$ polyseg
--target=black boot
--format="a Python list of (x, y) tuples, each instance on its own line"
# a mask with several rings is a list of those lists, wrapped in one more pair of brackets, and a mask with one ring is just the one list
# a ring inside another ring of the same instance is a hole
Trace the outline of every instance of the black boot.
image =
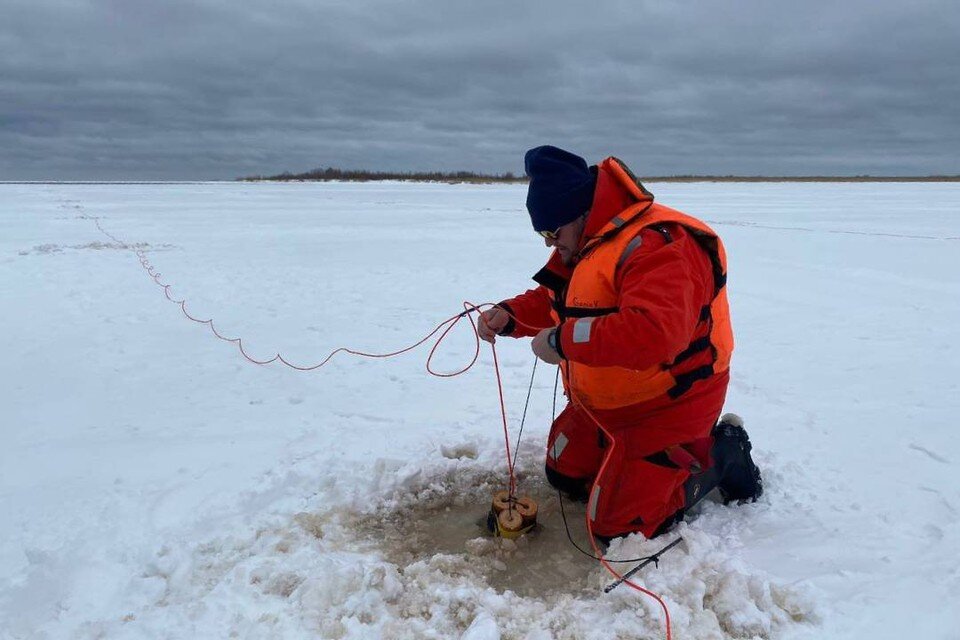
[(735, 501), (739, 503), (754, 502), (763, 494), (763, 488), (760, 471), (754, 463), (750, 454), (752, 447), (743, 425), (743, 420), (735, 414), (727, 413), (722, 416), (719, 423), (714, 427), (711, 433), (715, 440), (712, 451), (719, 478), (719, 488), (725, 504)]

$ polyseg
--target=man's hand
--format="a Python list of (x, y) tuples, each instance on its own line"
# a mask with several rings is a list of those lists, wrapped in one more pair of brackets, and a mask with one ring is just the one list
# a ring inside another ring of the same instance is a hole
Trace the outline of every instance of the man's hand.
[(482, 340), (493, 344), (499, 332), (505, 328), (510, 319), (509, 314), (502, 308), (496, 306), (481, 313), (477, 325), (479, 335)]
[(532, 342), (531, 347), (536, 356), (547, 363), (555, 365), (560, 363), (561, 359), (559, 354), (556, 349), (549, 345), (549, 335), (558, 329), (555, 327), (540, 330), (540, 332), (534, 338)]

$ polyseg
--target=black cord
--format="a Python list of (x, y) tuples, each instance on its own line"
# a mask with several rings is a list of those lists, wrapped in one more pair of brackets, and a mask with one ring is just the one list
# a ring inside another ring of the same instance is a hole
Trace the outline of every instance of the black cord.
[(538, 362), (539, 358), (535, 356), (529, 385), (520, 425), (515, 445), (513, 459), (511, 463), (511, 471), (515, 470), (517, 458), (519, 453), (519, 448), (524, 426), (533, 386)]
[[(605, 558), (598, 557), (580, 547), (573, 539), (571, 534), (563, 505), (563, 498), (562, 494), (558, 489), (558, 500), (560, 504), (561, 515), (564, 525), (567, 537), (571, 545), (582, 554), (594, 560), (600, 561)], [(664, 550), (658, 552), (649, 556), (645, 556), (636, 558), (619, 560), (609, 559), (605, 559), (607, 563), (631, 563), (649, 561), (656, 563), (659, 561), (659, 556)]]
[(560, 372), (560, 367), (558, 364), (555, 378), (555, 382), (553, 391), (552, 410), (552, 421), (555, 421), (556, 417), (556, 402)]

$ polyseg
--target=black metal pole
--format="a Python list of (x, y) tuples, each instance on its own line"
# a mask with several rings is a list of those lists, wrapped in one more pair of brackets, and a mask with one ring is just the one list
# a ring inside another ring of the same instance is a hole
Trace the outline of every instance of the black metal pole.
[(661, 555), (683, 541), (682, 536), (678, 538), (658, 551), (658, 552), (648, 557), (642, 562), (624, 574), (614, 582), (604, 588), (604, 593), (609, 593), (614, 589), (634, 575), (640, 570), (651, 563), (658, 564)]

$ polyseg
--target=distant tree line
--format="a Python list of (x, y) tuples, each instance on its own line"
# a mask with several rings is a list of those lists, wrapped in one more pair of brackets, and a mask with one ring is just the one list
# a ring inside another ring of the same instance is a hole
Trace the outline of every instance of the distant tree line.
[(450, 183), (463, 182), (489, 183), (500, 182), (526, 182), (527, 178), (523, 176), (519, 177), (512, 173), (490, 174), (467, 171), (443, 172), (439, 171), (425, 172), (398, 172), (359, 170), (348, 170), (331, 167), (314, 169), (303, 173), (286, 172), (270, 176), (251, 176), (238, 179), (242, 181), (344, 181), (359, 182), (389, 180), (446, 182)]
[[(360, 182), (389, 180), (400, 181), (462, 183), (524, 183), (528, 180), (526, 176), (518, 176), (511, 172), (491, 174), (468, 171), (398, 172), (341, 169), (332, 167), (314, 169), (303, 173), (286, 172), (267, 176), (257, 175), (238, 178), (239, 181), (339, 181)], [(960, 175), (898, 176), (872, 176), (868, 175), (846, 176), (748, 176), (726, 175), (672, 175), (668, 176), (652, 176), (640, 178), (644, 182), (960, 182)]]
[(845, 176), (776, 176), (710, 175), (673, 175), (671, 176), (655, 176), (642, 178), (642, 182), (797, 182), (801, 183), (806, 182), (960, 182), (960, 175), (897, 176), (875, 176), (867, 175)]

